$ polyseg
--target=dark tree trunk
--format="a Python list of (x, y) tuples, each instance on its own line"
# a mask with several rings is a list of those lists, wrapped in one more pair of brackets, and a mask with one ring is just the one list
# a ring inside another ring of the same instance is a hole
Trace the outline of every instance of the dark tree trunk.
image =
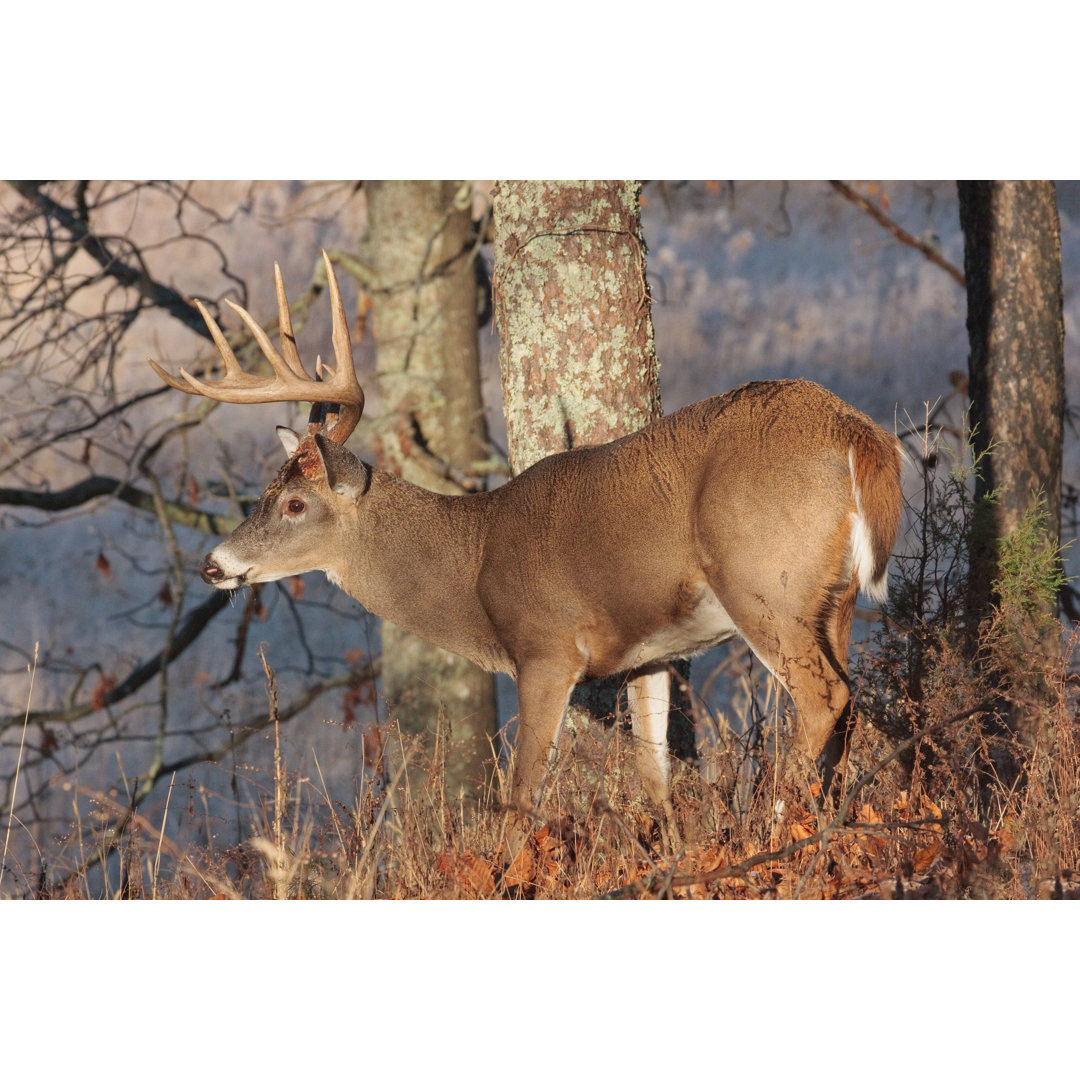
[[(388, 181), (366, 183), (372, 252), (376, 282), (373, 294), (376, 364), (384, 412), (377, 439), (379, 466), (418, 485), (446, 493), (462, 494), (460, 479), (490, 455), (480, 389), (470, 183), (458, 181)], [(493, 676), (384, 621), (382, 663), (383, 687), (391, 713), (405, 734), (420, 737), (429, 753), (435, 750), (437, 727), (443, 725), (447, 796), (477, 797), (490, 781), (496, 755), (497, 721)], [(426, 774), (415, 768), (407, 776), (414, 795), (426, 783)]]
[[(501, 182), (494, 194), (496, 313), (510, 464), (515, 475), (546, 455), (579, 446), (603, 443), (629, 433), (660, 417), (662, 412), (639, 203), (640, 184), (632, 182)], [(616, 715), (619, 677), (581, 685), (572, 701), (597, 718)], [(693, 732), (681, 712), (673, 714), (669, 741), (681, 757), (693, 756)]]
[[(976, 624), (990, 614), (998, 599), (999, 542), (1015, 533), (1022, 519), (1042, 498), (1046, 504), (1046, 543), (1056, 549), (1060, 540), (1060, 502), (1064, 408), (1063, 311), (1059, 223), (1053, 182), (999, 181), (959, 181), (960, 221), (965, 239), (965, 273), (968, 295), (969, 364), (973, 450), (979, 464), (976, 475), (976, 514), (970, 545), (969, 613)], [(1040, 626), (1030, 632), (1025, 651), (1052, 662), (1061, 658), (1061, 636), (1055, 604), (1048, 604)], [(1014, 704), (1010, 723), (1024, 744), (1031, 746), (1037, 733), (1039, 709)]]

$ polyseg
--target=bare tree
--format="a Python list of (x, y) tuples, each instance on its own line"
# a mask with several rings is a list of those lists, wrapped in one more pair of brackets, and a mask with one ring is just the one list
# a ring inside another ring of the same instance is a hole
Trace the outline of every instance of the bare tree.
[[(479, 247), (472, 219), (472, 181), (378, 181), (366, 183), (370, 222), (370, 245), (374, 276), (372, 294), (378, 380), (384, 415), (377, 434), (378, 466), (417, 484), (448, 495), (483, 489), (490, 453), (480, 388), (475, 262)], [(445, 786), (450, 798), (478, 796), (490, 782), (498, 744), (494, 678), (463, 659), (383, 621), (383, 688), (393, 717), (406, 735), (421, 737), (430, 758), (440, 724), (447, 740)], [(410, 772), (410, 788), (417, 793), (426, 776), (418, 767)]]

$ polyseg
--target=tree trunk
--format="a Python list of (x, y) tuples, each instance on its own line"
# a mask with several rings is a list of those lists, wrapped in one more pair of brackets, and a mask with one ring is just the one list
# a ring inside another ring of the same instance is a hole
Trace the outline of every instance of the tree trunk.
[[(549, 454), (580, 446), (603, 443), (637, 430), (662, 414), (639, 204), (640, 184), (633, 182), (499, 182), (494, 194), (496, 314), (510, 465), (515, 474)], [(620, 677), (584, 684), (575, 691), (573, 702), (597, 718), (616, 715)], [(687, 757), (686, 722), (673, 717), (674, 742)]]
[[(489, 457), (486, 424), (480, 390), (470, 182), (454, 181), (387, 181), (366, 183), (371, 246), (376, 282), (372, 297), (377, 371), (384, 412), (377, 434), (378, 466), (421, 486), (445, 493), (462, 494), (473, 464)], [(479, 796), (490, 780), (496, 755), (497, 720), (493, 677), (459, 658), (383, 621), (382, 684), (391, 713), (405, 735), (419, 736), (429, 754), (434, 753), (440, 725), (445, 753), (445, 788), (450, 798)], [(427, 785), (426, 772), (416, 766), (407, 773), (413, 795)]]
[[(1064, 409), (1063, 312), (1059, 221), (1053, 182), (961, 181), (958, 186), (961, 222), (965, 240), (965, 275), (968, 293), (969, 364), (973, 450), (978, 465), (975, 490), (976, 512), (970, 545), (969, 612), (975, 621), (985, 618), (999, 598), (995, 590), (1001, 540), (1015, 534), (1025, 514), (1044, 498), (1046, 512), (1045, 543), (1056, 551), (1060, 540), (1060, 503)], [(1022, 650), (1052, 662), (1060, 661), (1062, 644), (1056, 602), (1050, 601)], [(1012, 725), (1024, 744), (1032, 745), (1038, 728), (1039, 709), (1013, 706)]]
[(640, 428), (662, 414), (638, 203), (639, 185), (631, 183), (500, 182), (494, 195), (496, 303), (503, 388), (511, 468), (515, 475), (548, 454), (578, 446), (603, 443)]

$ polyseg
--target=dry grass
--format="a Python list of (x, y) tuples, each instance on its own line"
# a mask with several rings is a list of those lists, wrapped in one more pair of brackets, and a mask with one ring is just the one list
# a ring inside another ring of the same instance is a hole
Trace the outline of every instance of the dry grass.
[[(846, 795), (827, 812), (815, 811), (815, 798), (775, 770), (765, 734), (703, 749), (698, 769), (678, 766), (673, 787), (684, 844), (678, 852), (663, 851), (660, 820), (634, 776), (628, 739), (618, 730), (595, 724), (565, 744), (528, 846), (510, 868), (503, 865), (510, 814), (497, 787), (479, 806), (452, 805), (442, 796), (438, 760), (429, 790), (406, 796), (402, 783), (367, 769), (352, 806), (336, 804), (277, 757), (259, 826), (246, 841), (229, 845), (191, 844), (181, 851), (152, 822), (135, 815), (112, 850), (122, 865), (122, 884), (105, 895), (133, 898), (471, 899), (513, 897), (561, 899), (655, 897), (686, 898), (1080, 898), (1080, 838), (1077, 824), (1080, 766), (1076, 711), (1061, 680), (1059, 710), (1045, 724), (1046, 741), (1026, 756), (1025, 783), (1009, 791), (986, 784), (986, 767), (994, 758), (977, 711), (930, 712), (922, 732), (898, 743), (867, 722), (855, 731)], [(95, 895), (86, 873), (76, 873), (39, 896), (82, 897)], [(99, 820), (84, 825), (101, 845), (120, 809), (101, 799)]]

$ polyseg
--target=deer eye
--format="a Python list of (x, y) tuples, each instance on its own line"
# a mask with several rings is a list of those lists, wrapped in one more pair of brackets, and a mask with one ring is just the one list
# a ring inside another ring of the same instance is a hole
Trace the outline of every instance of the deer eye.
[(304, 513), (306, 509), (306, 503), (301, 499), (297, 497), (293, 497), (288, 499), (285, 505), (285, 512), (291, 516), (298, 516)]

